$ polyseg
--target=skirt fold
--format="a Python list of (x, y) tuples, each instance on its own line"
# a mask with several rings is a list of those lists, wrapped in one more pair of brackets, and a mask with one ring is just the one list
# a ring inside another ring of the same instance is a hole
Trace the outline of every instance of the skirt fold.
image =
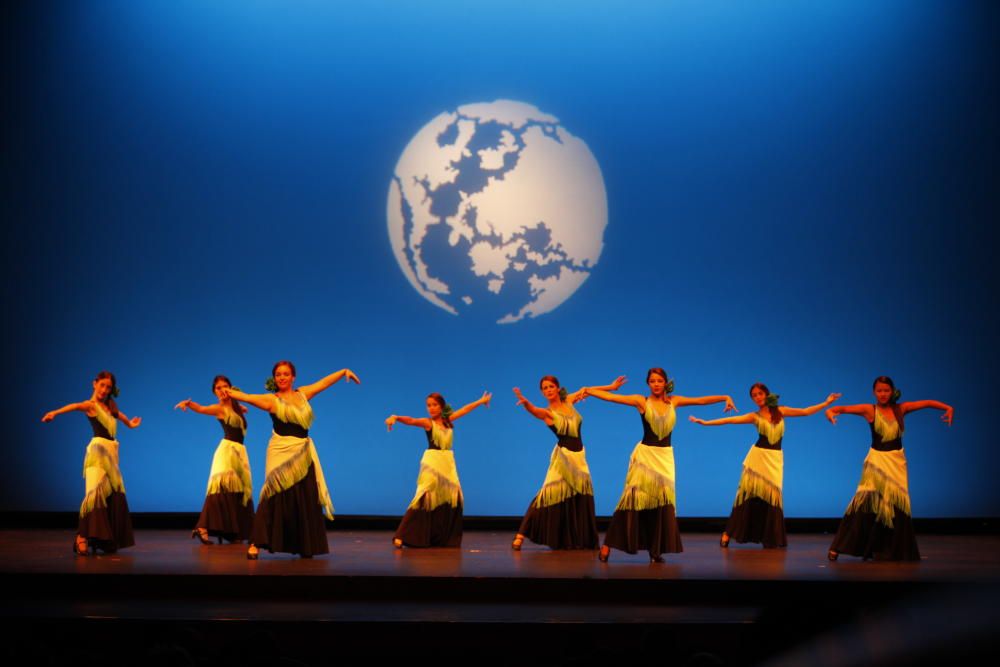
[(879, 519), (877, 512), (867, 511), (847, 513), (842, 520), (830, 549), (837, 552), (869, 559), (891, 561), (920, 561), (920, 556), (910, 515), (896, 507), (891, 528)]
[(329, 553), (324, 520), (315, 468), (311, 462), (306, 476), (285, 490), (273, 494), (261, 500), (254, 518), (251, 540), (255, 545), (270, 552), (292, 553), (307, 557), (312, 555)]
[(113, 491), (103, 501), (98, 503), (92, 510), (79, 517), (78, 534), (87, 539), (89, 545), (106, 552), (113, 552), (119, 549), (134, 546), (134, 535), (127, 501), (124, 493), (117, 491)]
[(233, 492), (212, 493), (206, 496), (196, 527), (207, 530), (209, 535), (220, 537), (231, 542), (250, 540), (254, 519), (253, 501), (244, 502), (244, 492)]
[(588, 494), (574, 494), (561, 502), (543, 507), (538, 506), (537, 498), (533, 499), (523, 519), (518, 532), (537, 544), (545, 545), (555, 549), (596, 549), (599, 541), (596, 521), (594, 497)]
[(400, 539), (407, 547), (439, 547), (456, 548), (461, 547), (463, 511), (462, 505), (454, 506), (444, 504), (431, 510), (410, 508), (406, 512), (393, 538)]
[(665, 553), (679, 553), (683, 551), (682, 543), (677, 522), (674, 505), (664, 505), (656, 508), (643, 510), (629, 510), (619, 509), (615, 511), (605, 537), (605, 545), (634, 555), (640, 550), (647, 550), (651, 558), (656, 558)]
[(766, 548), (778, 548), (787, 546), (787, 540), (783, 512), (783, 508), (768, 503), (758, 497), (750, 497), (734, 506), (726, 526), (725, 531), (731, 540), (741, 543), (760, 543)]

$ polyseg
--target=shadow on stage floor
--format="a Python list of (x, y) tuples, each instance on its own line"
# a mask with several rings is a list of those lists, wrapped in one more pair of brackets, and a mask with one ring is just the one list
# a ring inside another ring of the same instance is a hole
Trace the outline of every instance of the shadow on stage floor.
[[(330, 531), (330, 554), (306, 560), (263, 552), (259, 561), (247, 561), (243, 545), (201, 546), (180, 531), (136, 531), (137, 546), (115, 554), (76, 558), (71, 552), (72, 530), (10, 530), (0, 532), (0, 575), (6, 598), (2, 606), (5, 626), (17, 632), (3, 645), (7, 655), (37, 655), (40, 664), (100, 660), (110, 644), (145, 664), (205, 664), (223, 659), (241, 664), (324, 664), (344, 655), (399, 655), (496, 663), (596, 664), (646, 658), (681, 664), (750, 664), (773, 660), (815, 664), (933, 664), (926, 661), (973, 655), (999, 629), (993, 603), (1000, 580), (1000, 538), (993, 536), (919, 536), (922, 563), (880, 563), (845, 557), (834, 563), (825, 560), (830, 535), (790, 535), (787, 550), (734, 545), (721, 550), (714, 535), (684, 534), (685, 552), (668, 556), (665, 564), (650, 564), (646, 555), (612, 552), (611, 563), (599, 563), (593, 551), (556, 552), (527, 543), (521, 552), (512, 552), (507, 532), (467, 532), (461, 549), (392, 549), (389, 531)], [(38, 643), (38, 633), (52, 641)]]

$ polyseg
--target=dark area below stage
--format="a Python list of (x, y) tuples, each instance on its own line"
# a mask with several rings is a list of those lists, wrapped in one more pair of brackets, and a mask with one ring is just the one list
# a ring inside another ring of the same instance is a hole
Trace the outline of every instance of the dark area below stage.
[[(979, 609), (998, 591), (1000, 536), (919, 536), (923, 560), (918, 563), (879, 563), (844, 557), (832, 564), (825, 557), (830, 535), (792, 534), (787, 550), (735, 544), (723, 551), (712, 534), (684, 534), (684, 553), (668, 556), (666, 564), (650, 564), (646, 555), (612, 552), (611, 563), (601, 564), (593, 551), (557, 552), (527, 543), (521, 553), (511, 551), (509, 531), (467, 531), (461, 549), (392, 549), (390, 531), (329, 531), (330, 555), (308, 559), (263, 553), (259, 561), (246, 561), (243, 545), (201, 546), (182, 531), (136, 530), (136, 546), (116, 554), (75, 558), (71, 551), (73, 530), (7, 530), (0, 533), (0, 576), (5, 590), (4, 621), (20, 638), (4, 645), (8, 655), (43, 655), (42, 663), (101, 655), (101, 641), (113, 641), (150, 664), (202, 664), (226, 657), (248, 664), (320, 664), (345, 654), (409, 654), (413, 651), (487, 651), (480, 662), (493, 662), (514, 651), (525, 663), (586, 664), (626, 657), (678, 656), (679, 664), (741, 664), (761, 662), (792, 650), (821, 652), (807, 659), (818, 664), (910, 664), (932, 656), (970, 655), (996, 628), (996, 613)], [(873, 645), (871, 635), (853, 649), (869, 659), (824, 662), (840, 654), (814, 648), (838, 634), (875, 627), (889, 623), (888, 633)], [(898, 624), (904, 622), (908, 643), (935, 642), (899, 663)], [(41, 632), (60, 641), (42, 646), (27, 638)], [(921, 636), (924, 622), (936, 632)]]

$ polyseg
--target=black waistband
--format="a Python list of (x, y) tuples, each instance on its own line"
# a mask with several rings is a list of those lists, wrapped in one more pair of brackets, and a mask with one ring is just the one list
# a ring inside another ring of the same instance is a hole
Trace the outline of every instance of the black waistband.
[(871, 448), (877, 451), (893, 451), (902, 449), (903, 447), (901, 438), (897, 438), (889, 441), (872, 441)]
[(578, 452), (583, 450), (583, 443), (581, 438), (570, 436), (559, 436), (558, 446), (574, 452)]
[(781, 450), (782, 439), (781, 439), (776, 443), (772, 444), (764, 434), (760, 434), (758, 440), (753, 446), (764, 449), (773, 450)]
[(641, 444), (652, 447), (672, 447), (672, 432), (661, 439), (650, 441), (644, 437)]
[(308, 438), (309, 434), (308, 430), (298, 425), (279, 421), (281, 420), (274, 420), (273, 425), (273, 429), (276, 434), (280, 436), (287, 436), (301, 438)]

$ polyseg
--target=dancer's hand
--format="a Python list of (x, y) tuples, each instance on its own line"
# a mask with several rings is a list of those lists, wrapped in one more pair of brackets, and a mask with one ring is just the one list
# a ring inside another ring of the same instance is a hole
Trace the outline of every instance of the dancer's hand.
[(626, 376), (622, 375), (617, 377), (611, 384), (612, 388), (612, 391), (617, 391), (621, 386), (625, 384), (627, 380)]
[(191, 403), (191, 398), (182, 401), (177, 404), (174, 409), (181, 409), (182, 411), (186, 411)]
[(142, 420), (141, 417), (136, 416), (128, 421), (128, 426), (133, 429), (139, 426)]
[(490, 403), (492, 396), (491, 392), (485, 391), (481, 397), (480, 402), (488, 407)]
[(704, 425), (707, 422), (703, 419), (701, 419), (694, 416), (689, 416), (689, 421), (695, 423)]
[(836, 414), (832, 409), (829, 409), (824, 412), (827, 418), (832, 424), (836, 425), (837, 421)]
[(948, 426), (951, 426), (953, 421), (953, 412), (954, 412), (953, 408), (949, 406), (945, 411), (941, 418)]
[(738, 411), (731, 397), (727, 396), (725, 402), (724, 413), (733, 412), (738, 412)]
[(353, 382), (360, 385), (361, 383), (360, 379), (354, 372), (349, 369), (344, 369), (345, 373), (345, 377), (348, 383)]
[(521, 391), (518, 387), (514, 387), (513, 391), (518, 400), (516, 404), (517, 406), (521, 406), (528, 402), (526, 398), (523, 395)]
[(829, 404), (832, 403), (840, 398), (842, 394), (840, 393), (831, 393), (827, 398), (825, 402), (825, 403)]
[(56, 411), (50, 411), (43, 416), (41, 420), (44, 424), (45, 423), (53, 421), (56, 415)]
[(388, 431), (391, 431), (393, 427), (397, 420), (397, 415), (392, 415), (384, 421)]

